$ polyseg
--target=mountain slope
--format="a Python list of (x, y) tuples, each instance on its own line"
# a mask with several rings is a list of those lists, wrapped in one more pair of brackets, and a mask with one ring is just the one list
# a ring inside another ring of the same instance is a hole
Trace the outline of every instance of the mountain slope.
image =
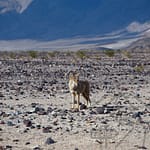
[(138, 40), (134, 42), (129, 46), (126, 48), (130, 51), (135, 52), (149, 52), (150, 54), (150, 37), (146, 37), (148, 38), (143, 38)]

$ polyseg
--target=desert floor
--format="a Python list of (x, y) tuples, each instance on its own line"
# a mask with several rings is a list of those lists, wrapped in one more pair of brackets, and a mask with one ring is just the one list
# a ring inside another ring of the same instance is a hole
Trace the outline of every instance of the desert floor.
[[(114, 57), (109, 57), (98, 52), (85, 59), (75, 58), (69, 55), (58, 54), (56, 56), (46, 60), (41, 59), (24, 59), (26, 58), (16, 59), (1, 57), (0, 64), (0, 150), (55, 150), (125, 150), (150, 149), (150, 53), (143, 53), (139, 55), (133, 53), (131, 58), (124, 58), (120, 53), (115, 55)], [(81, 80), (88, 80), (90, 84), (90, 96), (92, 103), (90, 107), (86, 108), (85, 101), (82, 96), (81, 98), (80, 111), (73, 110), (71, 109), (72, 101), (68, 86), (68, 77), (67, 73), (71, 70), (77, 70), (80, 74)]]

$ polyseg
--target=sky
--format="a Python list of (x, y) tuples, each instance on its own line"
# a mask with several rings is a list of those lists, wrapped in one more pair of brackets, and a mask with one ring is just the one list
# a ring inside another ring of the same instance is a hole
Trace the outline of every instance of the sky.
[(5, 49), (9, 50), (14, 49), (35, 49), (37, 48), (42, 49), (46, 49), (51, 48), (56, 49), (61, 47), (62, 49), (69, 48), (82, 48), (91, 47), (102, 46), (110, 48), (119, 48), (124, 47), (128, 45), (134, 41), (144, 37), (149, 37), (150, 33), (150, 1), (148, 0), (107, 0), (78, 0), (74, 1), (68, 0), (57, 0), (53, 1), (49, 0), (0, 0), (0, 49)]

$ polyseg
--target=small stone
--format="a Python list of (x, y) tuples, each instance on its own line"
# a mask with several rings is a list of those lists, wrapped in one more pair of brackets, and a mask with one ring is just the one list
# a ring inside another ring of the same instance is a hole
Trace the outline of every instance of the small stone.
[(35, 125), (34, 127), (32, 124), (31, 129), (35, 129)]
[(139, 92), (138, 94), (137, 92), (136, 97), (139, 98), (140, 96)]
[(43, 127), (43, 131), (42, 129), (43, 133), (50, 133), (51, 131), (49, 130), (53, 128), (51, 127)]
[(7, 125), (10, 126), (14, 126), (14, 125), (11, 121), (7, 121)]
[(80, 110), (86, 109), (88, 107), (84, 104), (81, 104), (80, 106)]
[(8, 150), (12, 149), (12, 146), (8, 145), (6, 145), (6, 149), (10, 149)]
[(34, 108), (39, 104), (36, 103), (31, 103), (31, 107)]
[(102, 124), (107, 124), (107, 121), (101, 121)]
[(48, 137), (45, 143), (45, 144), (50, 145), (50, 144), (54, 144), (56, 142), (51, 138), (49, 136), (49, 139)]
[(29, 145), (30, 143), (31, 142), (26, 142), (25, 145)]
[(24, 91), (21, 91), (20, 94), (23, 95), (24, 95)]
[(12, 100), (14, 98), (11, 96), (8, 98)]
[(32, 122), (29, 120), (24, 120), (23, 123), (24, 123), (26, 127), (31, 127), (32, 126)]
[(41, 86), (39, 87), (37, 87), (37, 91), (41, 92), (43, 89), (43, 87)]
[(141, 112), (137, 112), (133, 114), (132, 117), (135, 118), (141, 118)]
[(32, 149), (34, 150), (40, 150), (42, 149), (38, 146), (37, 146)]
[(23, 85), (23, 81), (19, 80), (17, 82), (18, 85)]
[(1, 98), (5, 96), (0, 92), (0, 96)]
[(54, 110), (50, 107), (47, 108), (47, 113), (50, 113)]
[(90, 114), (93, 115), (91, 114), (96, 114), (96, 112), (92, 110), (88, 113)]
[(44, 108), (36, 107), (34, 112), (38, 114), (39, 115), (46, 115), (47, 113)]
[(104, 114), (105, 112), (105, 108), (103, 107), (97, 107), (96, 109), (96, 113), (99, 114)]
[(37, 130), (38, 129), (41, 129), (41, 125), (36, 125)]

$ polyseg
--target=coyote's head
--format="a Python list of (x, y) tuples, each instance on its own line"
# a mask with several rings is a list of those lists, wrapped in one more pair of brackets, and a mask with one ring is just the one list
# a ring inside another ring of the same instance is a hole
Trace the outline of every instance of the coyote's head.
[(79, 73), (74, 72), (70, 72), (69, 75), (69, 85), (70, 89), (75, 90), (77, 89), (79, 78)]

